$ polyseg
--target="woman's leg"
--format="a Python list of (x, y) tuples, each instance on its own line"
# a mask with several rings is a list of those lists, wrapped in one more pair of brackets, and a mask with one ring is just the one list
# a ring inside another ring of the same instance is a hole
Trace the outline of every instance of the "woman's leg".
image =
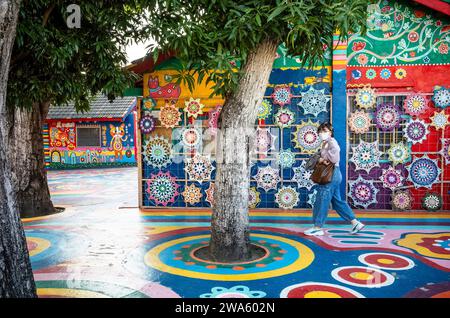
[(327, 217), (330, 204), (332, 197), (332, 193), (330, 185), (319, 185), (317, 188), (317, 193), (315, 202), (313, 208), (313, 218), (314, 226), (321, 228), (325, 223)]
[(333, 209), (335, 209), (339, 216), (345, 220), (351, 222), (355, 220), (355, 216), (352, 210), (345, 200), (341, 199), (340, 189), (340, 185), (342, 181), (342, 175), (338, 167), (336, 167), (334, 173), (332, 183), (332, 197), (331, 201)]

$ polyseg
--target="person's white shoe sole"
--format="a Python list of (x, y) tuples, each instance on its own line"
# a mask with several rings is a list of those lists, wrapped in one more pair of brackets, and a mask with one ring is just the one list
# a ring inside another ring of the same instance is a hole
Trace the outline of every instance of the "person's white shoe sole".
[(362, 230), (365, 226), (365, 224), (359, 223), (355, 228), (350, 231), (350, 234), (356, 234)]
[(309, 232), (304, 232), (305, 235), (310, 236), (322, 236), (324, 235), (324, 231), (322, 230), (317, 230), (319, 231)]

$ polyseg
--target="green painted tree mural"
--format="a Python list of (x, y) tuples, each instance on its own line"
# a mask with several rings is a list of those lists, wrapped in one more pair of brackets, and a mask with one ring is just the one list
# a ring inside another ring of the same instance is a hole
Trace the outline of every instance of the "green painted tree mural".
[(363, 36), (356, 34), (349, 39), (348, 48), (348, 64), (357, 66), (384, 65), (435, 64), (448, 63), (450, 39), (450, 19), (446, 16), (440, 16), (422, 6), (414, 6), (412, 2), (384, 0), (368, 6), (369, 15), (367, 21), (367, 33)]

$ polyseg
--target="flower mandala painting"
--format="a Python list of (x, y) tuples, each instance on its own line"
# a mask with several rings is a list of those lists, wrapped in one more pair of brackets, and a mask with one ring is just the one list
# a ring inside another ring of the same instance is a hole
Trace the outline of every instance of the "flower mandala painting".
[(255, 177), (255, 179), (257, 182), (257, 187), (264, 189), (266, 191), (268, 191), (272, 189), (276, 190), (278, 183), (280, 182), (279, 169), (275, 169), (271, 167), (268, 165), (269, 166), (262, 167), (258, 167), (258, 171)]
[(439, 87), (435, 88), (434, 93), (432, 97), (432, 99), (436, 107), (445, 108), (449, 106), (450, 106), (450, 89), (448, 89), (444, 87)]
[(392, 161), (394, 166), (395, 166), (399, 164), (403, 164), (409, 162), (411, 159), (411, 150), (410, 146), (403, 143), (404, 142), (399, 142), (401, 143), (392, 144), (388, 151), (389, 160)]
[(258, 110), (257, 118), (260, 120), (263, 120), (268, 119), (271, 113), (272, 106), (271, 105), (270, 101), (266, 99), (263, 99), (262, 103), (259, 105)]
[(319, 125), (318, 123), (313, 123), (309, 118), (307, 122), (303, 121), (300, 125), (296, 126), (296, 130), (292, 133), (293, 135), (293, 140), (296, 148), (300, 149), (304, 153), (308, 154), (312, 154), (316, 152), (320, 146), (322, 141), (320, 137), (317, 132)]
[(309, 91), (301, 93), (302, 99), (298, 106), (302, 108), (305, 115), (310, 114), (314, 116), (318, 116), (322, 112), (327, 112), (327, 104), (330, 99), (325, 93), (325, 89), (317, 90), (310, 86)]
[(256, 208), (257, 206), (261, 201), (260, 197), (260, 193), (257, 191), (256, 187), (250, 187), (249, 190), (249, 208)]
[(357, 180), (351, 181), (349, 182), (350, 186), (349, 195), (348, 195), (353, 201), (356, 206), (360, 206), (366, 209), (372, 204), (377, 203), (376, 197), (379, 190), (374, 186), (373, 181), (366, 180), (359, 176)]
[(422, 207), (426, 210), (434, 212), (439, 210), (442, 208), (443, 202), (442, 197), (440, 194), (433, 192), (427, 192), (425, 196), (422, 199)]
[(147, 192), (150, 200), (154, 200), (156, 205), (162, 204), (160, 205), (166, 206), (170, 203), (174, 203), (175, 198), (179, 195), (177, 190), (179, 186), (176, 182), (176, 178), (172, 176), (169, 172), (163, 173), (161, 170), (157, 175), (152, 174), (150, 180), (147, 181)]
[(195, 99), (191, 97), (189, 100), (185, 102), (185, 106), (184, 110), (187, 114), (188, 117), (197, 118), (199, 114), (200, 115), (204, 113), (203, 112), (204, 105), (200, 103), (200, 99)]
[(358, 106), (364, 109), (368, 109), (373, 107), (375, 105), (376, 101), (376, 95), (374, 89), (373, 89), (368, 85), (367, 85), (362, 88), (358, 89), (358, 90), (355, 97), (355, 101)]
[(201, 189), (197, 187), (193, 184), (186, 186), (185, 190), (182, 193), (185, 202), (191, 205), (194, 205), (200, 202), (202, 198)]
[(277, 163), (283, 168), (291, 168), (295, 162), (295, 154), (289, 149), (285, 150), (283, 150), (278, 153), (277, 158)]
[(211, 179), (211, 172), (215, 169), (212, 164), (209, 156), (204, 156), (197, 153), (194, 157), (185, 159), (186, 165), (185, 170), (189, 176), (189, 180), (196, 181), (200, 183)]
[(394, 210), (401, 211), (410, 210), (412, 205), (413, 199), (409, 190), (401, 190), (393, 192), (392, 197), (392, 209)]
[(218, 124), (218, 119), (222, 108), (223, 107), (219, 105), (214, 109), (209, 112), (208, 124), (209, 130), (210, 128), (211, 133), (215, 134), (217, 132)]
[(166, 104), (160, 111), (159, 119), (161, 123), (162, 126), (166, 128), (173, 128), (178, 125), (178, 124), (181, 120), (181, 114), (176, 106), (177, 105), (170, 104), (172, 105)]
[(440, 152), (444, 159), (445, 159), (445, 163), (446, 165), (450, 164), (450, 138), (443, 138), (441, 139), (442, 143), (442, 148)]
[(391, 103), (385, 103), (377, 105), (375, 114), (374, 114), (377, 127), (384, 131), (391, 131), (399, 126), (402, 114), (398, 106)]
[(293, 112), (286, 108), (280, 108), (276, 114), (274, 115), (275, 121), (276, 124), (281, 128), (289, 128), (293, 124), (295, 120), (295, 116)]
[(383, 183), (383, 187), (388, 189), (393, 190), (401, 186), (403, 182), (403, 177), (400, 171), (393, 168), (394, 167), (389, 167), (387, 170), (383, 169), (382, 175), (380, 179)]
[(299, 188), (307, 188), (309, 191), (314, 186), (314, 182), (310, 179), (312, 174), (312, 171), (306, 169), (306, 162), (304, 159), (299, 167), (297, 167), (293, 168), (294, 174), (294, 175), (291, 180), (297, 182), (298, 189)]
[(214, 200), (214, 196), (215, 184), (211, 182), (208, 188), (208, 189), (205, 190), (206, 196), (206, 202), (207, 202), (211, 205), (209, 206), (213, 206)]
[(183, 128), (181, 131), (181, 144), (185, 147), (189, 149), (193, 149), (198, 148), (196, 147), (200, 145), (202, 138), (201, 132), (199, 129), (192, 127), (188, 127), (190, 128)]
[(142, 117), (139, 124), (141, 131), (144, 134), (150, 134), (155, 128), (155, 119), (150, 115), (146, 115)]
[(360, 111), (359, 110), (352, 112), (349, 118), (348, 122), (350, 130), (355, 133), (359, 134), (363, 134), (368, 132), (370, 128), (371, 123), (371, 119), (369, 116), (369, 114), (364, 111)]
[(262, 128), (258, 127), (256, 133), (256, 150), (258, 154), (260, 154), (267, 155), (270, 150), (275, 149), (275, 139), (278, 138), (274, 135), (272, 135), (269, 128)]
[(433, 116), (430, 117), (431, 121), (431, 122), (430, 126), (434, 126), (437, 129), (444, 129), (449, 123), (449, 115), (447, 115), (445, 114), (445, 110), (440, 111), (442, 112), (435, 112)]
[(419, 94), (412, 94), (414, 95), (409, 95), (404, 101), (404, 109), (405, 113), (410, 115), (413, 116), (417, 116), (422, 114), (426, 111), (428, 102), (427, 98), (423, 95)]
[(155, 100), (152, 98), (147, 97), (142, 99), (142, 107), (143, 111), (152, 111), (156, 106), (157, 105)]
[(294, 188), (287, 186), (288, 187), (283, 187), (279, 189), (275, 196), (276, 197), (275, 201), (278, 205), (280, 207), (284, 209), (293, 209), (298, 203), (299, 199), (299, 195)]
[(273, 99), (273, 104), (277, 104), (283, 107), (285, 105), (290, 103), (291, 101), (292, 96), (290, 87), (287, 85), (280, 85), (275, 87), (273, 92), (271, 96)]
[(156, 135), (151, 137), (145, 142), (143, 151), (143, 155), (144, 161), (146, 161), (149, 165), (160, 169), (168, 165), (171, 161), (172, 154), (171, 145), (168, 140), (161, 136)]
[(360, 139), (360, 143), (356, 147), (352, 147), (352, 156), (349, 161), (354, 163), (356, 167), (355, 170), (365, 170), (368, 174), (372, 168), (379, 167), (379, 162), (381, 153), (378, 148), (378, 141), (371, 143), (366, 142)]
[(409, 174), (408, 179), (413, 183), (415, 188), (425, 187), (426, 188), (431, 188), (434, 183), (438, 182), (441, 171), (438, 165), (438, 159), (430, 159), (427, 154), (423, 156), (414, 160), (407, 168)]
[(405, 128), (405, 136), (407, 140), (413, 144), (421, 143), (427, 138), (427, 134), (429, 133), (428, 129), (428, 125), (423, 120), (419, 119), (415, 119), (407, 122)]

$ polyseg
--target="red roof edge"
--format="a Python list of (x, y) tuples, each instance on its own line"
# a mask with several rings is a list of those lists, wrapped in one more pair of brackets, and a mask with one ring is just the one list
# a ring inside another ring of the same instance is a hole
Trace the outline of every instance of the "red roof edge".
[(450, 15), (450, 4), (447, 3), (443, 1), (437, 0), (413, 0), (416, 2), (421, 4), (434, 10), (442, 13), (446, 15)]

